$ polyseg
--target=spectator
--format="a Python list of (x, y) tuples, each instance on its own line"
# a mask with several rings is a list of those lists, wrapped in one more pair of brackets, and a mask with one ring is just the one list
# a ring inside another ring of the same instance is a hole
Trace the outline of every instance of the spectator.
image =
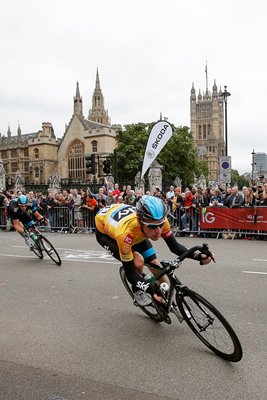
[(174, 190), (175, 195), (172, 200), (172, 208), (171, 212), (173, 215), (175, 219), (172, 218), (171, 223), (172, 221), (172, 225), (182, 226), (181, 225), (181, 209), (183, 205), (183, 198), (181, 194), (181, 188), (177, 187)]
[(38, 212), (44, 217), (48, 218), (47, 201), (47, 196), (46, 194), (42, 194), (40, 198), (38, 200)]
[(82, 210), (84, 226), (88, 228), (91, 232), (93, 231), (95, 227), (94, 223), (94, 219), (96, 212), (98, 208), (97, 205), (97, 201), (93, 196), (91, 193), (84, 198), (82, 206)]
[(174, 188), (175, 187), (171, 185), (168, 192), (166, 194), (166, 198), (168, 206), (169, 211), (172, 211), (172, 201), (175, 195)]
[(106, 197), (108, 197), (104, 194), (104, 190), (103, 185), (99, 190), (97, 194), (95, 195), (91, 194), (96, 198), (98, 204), (98, 208), (100, 209), (105, 207), (106, 203)]
[(118, 201), (118, 197), (121, 195), (121, 191), (120, 191), (118, 183), (115, 183), (113, 192), (112, 193), (113, 197), (114, 196), (116, 200), (117, 203)]
[(161, 192), (159, 187), (155, 187), (155, 190), (153, 195), (157, 197), (161, 197), (160, 191)]
[(262, 192), (258, 195), (259, 205), (260, 206), (262, 206), (267, 207), (267, 183), (264, 183), (262, 188)]
[(136, 201), (136, 197), (133, 190), (132, 190), (128, 188), (126, 190), (126, 195), (124, 201), (125, 204), (131, 205), (135, 205)]
[(192, 209), (192, 213), (191, 217), (192, 221), (192, 229), (193, 233), (189, 236), (192, 237), (198, 232), (199, 221), (200, 215), (200, 209), (203, 208), (207, 207), (209, 204), (208, 199), (201, 189), (197, 189), (195, 195), (193, 196)]
[(183, 207), (184, 213), (181, 218), (182, 226), (182, 230), (185, 232), (190, 230), (190, 223), (192, 223), (192, 212), (193, 196), (190, 190), (186, 190), (185, 192), (184, 199), (183, 198), (184, 205)]
[(141, 198), (142, 198), (143, 195), (141, 190), (140, 189), (136, 190), (135, 195), (135, 206), (136, 204), (139, 200)]
[(242, 207), (243, 203), (243, 196), (239, 193), (238, 192), (238, 187), (234, 186), (235, 187), (232, 187), (230, 196), (227, 199), (225, 203), (225, 206), (229, 208), (237, 208)]
[(209, 187), (207, 187), (204, 192), (204, 193), (210, 203), (211, 196), (212, 196), (211, 192), (211, 188)]
[(116, 199), (114, 195), (113, 197), (113, 190), (109, 189), (111, 190), (108, 190), (107, 196), (105, 200), (106, 205), (108, 206), (112, 204), (115, 204), (116, 203)]
[(214, 189), (212, 193), (212, 195), (210, 199), (209, 206), (214, 207), (220, 207), (224, 206), (222, 194), (221, 196), (219, 189)]
[(245, 188), (243, 192), (244, 195), (243, 204), (244, 207), (254, 207), (256, 204), (256, 199), (253, 193), (252, 188)]
[(47, 206), (49, 223), (51, 227), (52, 232), (56, 231), (56, 216), (54, 212), (54, 208), (56, 205), (53, 193), (52, 192), (48, 192), (47, 201)]
[(70, 192), (65, 200), (65, 204), (71, 211), (74, 207), (74, 205), (73, 194), (71, 193)]
[(2, 187), (0, 189), (0, 207), (4, 207), (8, 200), (6, 196)]
[[(82, 195), (78, 194), (78, 190), (75, 188), (73, 190), (74, 212), (74, 227), (78, 228), (83, 226), (82, 215), (81, 209), (82, 201), (81, 196)], [(73, 231), (76, 233), (77, 231), (78, 230)]]

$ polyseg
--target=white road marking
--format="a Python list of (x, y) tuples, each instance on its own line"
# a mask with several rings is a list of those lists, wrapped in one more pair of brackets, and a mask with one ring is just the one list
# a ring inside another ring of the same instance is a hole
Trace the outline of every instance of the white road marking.
[[(71, 262), (88, 262), (90, 259), (90, 263), (94, 263), (109, 264), (118, 265), (119, 263), (120, 262), (114, 259), (114, 261), (108, 261), (104, 259), (100, 259), (100, 258), (94, 260), (90, 258), (77, 258), (77, 255), (73, 257), (75, 258), (68, 258), (61, 255), (63, 254), (60, 254), (60, 257), (62, 261)], [(33, 256), (8, 254), (1, 254), (0, 252), (0, 257), (4, 257), (23, 258), (29, 258), (38, 260), (37, 256)], [(46, 255), (45, 254), (44, 258), (49, 260), (50, 258)]]
[(267, 262), (267, 259), (253, 259), (253, 261), (266, 262)]
[(265, 275), (266, 274), (267, 276), (267, 272), (263, 272), (251, 271), (243, 271), (243, 273), (252, 274), (261, 274)]
[[(60, 252), (60, 256), (62, 261), (77, 262), (86, 262), (90, 261), (90, 263), (98, 263), (118, 265), (119, 261), (112, 257), (109, 253), (105, 251), (89, 250), (79, 250), (75, 249), (57, 248)], [(35, 259), (36, 257), (31, 255), (5, 254), (1, 253), (0, 256), (4, 257), (23, 258), (31, 258)], [(22, 245), (19, 246), (14, 244), (13, 248), (21, 248), (27, 250), (26, 246)], [(44, 253), (45, 259), (48, 256)]]

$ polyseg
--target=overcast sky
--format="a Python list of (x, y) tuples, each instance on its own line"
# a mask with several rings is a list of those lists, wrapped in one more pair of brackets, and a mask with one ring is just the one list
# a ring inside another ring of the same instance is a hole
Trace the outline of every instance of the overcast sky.
[(57, 137), (61, 137), (73, 113), (73, 98), (78, 80), (83, 99), (84, 117), (88, 116), (95, 84), (96, 68), (99, 68), (100, 81), (111, 122), (121, 124), (157, 121), (161, 113), (177, 126), (190, 126), (190, 92), (193, 81), (197, 92), (206, 90), (205, 65), (207, 59), (209, 88), (211, 89), (215, 78), (218, 87), (226, 85), (231, 96), (228, 100), (228, 154), (232, 156), (232, 167), (240, 172), (251, 171), (251, 151), (267, 152), (266, 134), (267, 58), (266, 44), (267, 38), (267, 0), (188, 0), (184, 1), (176, 0), (47, 0), (1, 1), (0, 26), (0, 132), (5, 135), (10, 124), (12, 135), (16, 134), (19, 122), (23, 133), (37, 132), (41, 128), (42, 122), (51, 122)]

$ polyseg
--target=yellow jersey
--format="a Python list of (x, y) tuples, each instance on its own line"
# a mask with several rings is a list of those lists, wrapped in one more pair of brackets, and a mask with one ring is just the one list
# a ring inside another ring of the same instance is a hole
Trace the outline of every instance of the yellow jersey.
[[(95, 218), (97, 230), (106, 235), (116, 240), (119, 250), (121, 261), (128, 262), (133, 260), (132, 246), (133, 246), (141, 242), (147, 238), (141, 229), (141, 225), (136, 213), (136, 209), (134, 206), (122, 204), (111, 204), (113, 205), (101, 209)], [(172, 235), (167, 218), (163, 227), (161, 236), (165, 238)]]

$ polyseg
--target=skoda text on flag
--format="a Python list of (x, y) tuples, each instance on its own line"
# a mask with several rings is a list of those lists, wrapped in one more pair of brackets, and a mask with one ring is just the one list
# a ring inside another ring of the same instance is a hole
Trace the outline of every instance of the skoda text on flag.
[(166, 121), (158, 121), (153, 127), (150, 134), (147, 144), (143, 162), (141, 178), (142, 178), (152, 163), (165, 145), (172, 136), (172, 128), (170, 124)]

